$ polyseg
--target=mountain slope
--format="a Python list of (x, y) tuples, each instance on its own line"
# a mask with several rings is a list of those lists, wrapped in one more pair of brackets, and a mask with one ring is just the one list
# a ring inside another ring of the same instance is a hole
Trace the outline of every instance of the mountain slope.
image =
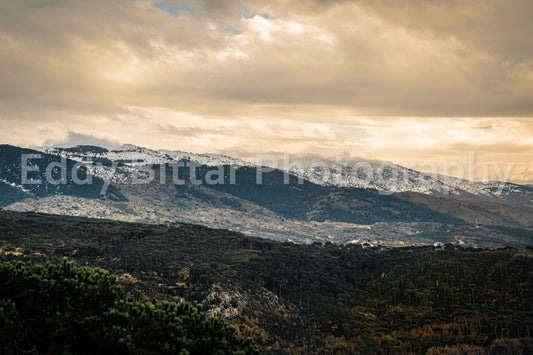
[(212, 166), (226, 165), (245, 166), (251, 166), (255, 165), (242, 160), (218, 154), (197, 154), (179, 151), (159, 150), (153, 150), (129, 144), (126, 144), (116, 149), (110, 150), (98, 146), (84, 145), (69, 148), (51, 147), (39, 147), (34, 148), (47, 154), (58, 155), (77, 161), (85, 161), (90, 160), (95, 161), (117, 162), (121, 164), (130, 166), (154, 164), (161, 164), (175, 162), (182, 160), (193, 161), (201, 165)]
[[(414, 192), (441, 197), (463, 200), (478, 200), (517, 205), (526, 204), (533, 205), (533, 190), (530, 186), (520, 185), (509, 182), (499, 182), (495, 181), (483, 182), (472, 181), (436, 174), (424, 173), (387, 162), (373, 161), (360, 159), (356, 160), (338, 162), (315, 157), (297, 157), (289, 164), (281, 163), (282, 167), (287, 165), (290, 173), (304, 178), (322, 185), (345, 187), (369, 188), (388, 193)], [(312, 168), (317, 161), (322, 164), (322, 168)]]
[(23, 188), (12, 183), (8, 183), (7, 181), (0, 181), (0, 208), (17, 202), (34, 196), (32, 195), (23, 189)]
[[(300, 183), (293, 175), (285, 182), (285, 173), (279, 170), (261, 172), (259, 168), (240, 160), (218, 155), (203, 155), (179, 152), (158, 151), (127, 145), (116, 150), (110, 151), (97, 147), (85, 146), (65, 149), (57, 148), (40, 148), (44, 151), (80, 161), (103, 159), (126, 166), (118, 168), (113, 181), (129, 183), (137, 166), (152, 165), (155, 172), (167, 171), (167, 175), (173, 175), (168, 165), (161, 170), (161, 164), (192, 162), (200, 165), (196, 170), (198, 179), (202, 181), (201, 186), (181, 185), (175, 188), (186, 194), (199, 194), (207, 188), (246, 200), (286, 218), (321, 221), (327, 220), (361, 224), (371, 224), (380, 221), (422, 221), (429, 222), (464, 223), (460, 219), (447, 217), (436, 212), (401, 199), (381, 195), (370, 189), (349, 188), (321, 186), (305, 180)], [(205, 181), (207, 175), (224, 165), (224, 175), (222, 183), (211, 184)], [(186, 167), (179, 172), (179, 178), (187, 182), (191, 182), (190, 169)], [(235, 178), (236, 183), (231, 182), (229, 165), (236, 167)], [(97, 175), (103, 176), (105, 167), (93, 172)], [(257, 183), (257, 175), (262, 177), (262, 183)], [(165, 183), (171, 183), (169, 178), (165, 178)], [(156, 180), (161, 180), (158, 175)], [(204, 193), (204, 198), (208, 198)]]
[[(64, 195), (98, 199), (106, 198), (115, 201), (126, 200), (115, 186), (107, 184), (102, 178), (91, 175), (89, 170), (84, 166), (76, 167), (76, 161), (68, 159), (63, 160), (57, 155), (48, 154), (33, 150), (7, 145), (0, 145), (0, 180), (13, 186), (17, 186), (26, 193), (30, 193), (38, 198), (56, 195)], [(22, 173), (26, 168), (26, 176)], [(0, 199), (5, 199), (4, 194)]]
[(370, 224), (380, 221), (420, 221), (446, 223), (465, 223), (457, 218), (450, 218), (439, 213), (395, 197), (380, 195), (376, 190), (353, 188), (335, 188), (317, 185), (305, 180), (300, 184), (295, 176), (290, 176), (286, 184), (284, 180), (284, 173), (278, 170), (262, 173), (262, 184), (257, 184), (258, 167), (244, 167), (236, 170), (236, 184), (227, 183), (204, 186), (219, 191), (247, 200), (288, 218), (319, 221), (331, 221), (361, 224)]
[[(377, 190), (387, 194), (403, 192), (415, 192), (442, 197), (463, 200), (479, 200), (516, 205), (525, 204), (533, 205), (533, 187), (506, 182), (477, 182), (440, 175), (427, 174), (392, 163), (359, 159), (338, 162), (316, 157), (310, 157), (302, 156), (286, 162), (282, 159), (278, 160), (274, 168), (278, 169), (320, 185), (338, 187), (351, 187)], [(129, 166), (137, 166), (151, 164), (163, 164), (185, 160), (208, 166), (232, 165), (238, 167), (254, 167), (256, 164), (232, 157), (216, 154), (196, 154), (179, 151), (157, 150), (152, 150), (128, 144), (110, 151), (104, 148), (93, 146), (80, 146), (71, 148), (41, 147), (36, 149), (48, 153), (62, 156), (78, 161), (92, 160), (108, 163), (115, 162)], [(318, 161), (323, 168), (313, 168)]]
[[(89, 160), (107, 161), (117, 164), (116, 172), (111, 166), (90, 166), (87, 171), (102, 178), (108, 178), (123, 186), (128, 186), (132, 192), (141, 196), (146, 194), (147, 186), (166, 185), (160, 188), (175, 190), (178, 195), (193, 196), (205, 201), (216, 200), (221, 201), (229, 207), (238, 209), (241, 200), (246, 200), (258, 206), (269, 210), (285, 218), (320, 221), (329, 221), (368, 224), (380, 221), (416, 221), (454, 223), (463, 223), (458, 218), (451, 218), (404, 200), (391, 196), (382, 196), (373, 190), (349, 188), (334, 188), (317, 185), (305, 180), (301, 183), (292, 175), (285, 184), (285, 174), (278, 170), (267, 172), (260, 174), (257, 167), (245, 166), (239, 161), (228, 159), (220, 161), (219, 157), (203, 163), (208, 164), (232, 162), (238, 164), (235, 173), (236, 183), (232, 183), (230, 175), (230, 166), (226, 165), (222, 168), (224, 172), (221, 183), (211, 184), (207, 180), (212, 172), (217, 172), (220, 166), (204, 165), (182, 168), (178, 175), (186, 184), (177, 184), (171, 180), (172, 170), (168, 165), (154, 165), (155, 180), (148, 184), (140, 184), (133, 181), (138, 169), (145, 165), (173, 163), (190, 163), (183, 154), (174, 153), (173, 156), (140, 148), (128, 146), (119, 151), (108, 151), (98, 147), (82, 146), (77, 148), (44, 150), (58, 155), (43, 153), (43, 158), (38, 160), (40, 164), (39, 170), (45, 170), (45, 165), (62, 157), (68, 157), (67, 169), (72, 169), (73, 162), (70, 158), (85, 162)], [(55, 191), (49, 191), (49, 184), (32, 186), (31, 191), (38, 197), (62, 194), (88, 198), (97, 198), (95, 192), (102, 188), (97, 177), (95, 185), (79, 186), (74, 184), (58, 185)], [(27, 154), (33, 151), (11, 148), (12, 151), (0, 150), (0, 156), (7, 160), (13, 155)], [(11, 181), (20, 180), (20, 173), (10, 174), (0, 171), (0, 175)], [(197, 178), (203, 182), (195, 185), (191, 173), (192, 169), (196, 172)], [(11, 167), (20, 166), (20, 158), (12, 162)], [(167, 172), (162, 185), (160, 176), (162, 171)], [(262, 175), (262, 183), (257, 183), (258, 174)], [(194, 156), (199, 165), (201, 161), (198, 156)], [(121, 193), (112, 188), (111, 192)], [(68, 175), (69, 183), (72, 177)]]
[(403, 192), (394, 196), (421, 205), (445, 215), (460, 218), (473, 224), (482, 225), (495, 225), (516, 226), (533, 229), (533, 208), (526, 205), (511, 205), (504, 203), (496, 203), (488, 201), (456, 200), (408, 192)]

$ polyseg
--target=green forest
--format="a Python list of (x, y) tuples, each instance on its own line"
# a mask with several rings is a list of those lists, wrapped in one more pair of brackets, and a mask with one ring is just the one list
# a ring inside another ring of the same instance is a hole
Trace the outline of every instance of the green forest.
[[(1, 295), (1, 352), (82, 353), (92, 346), (119, 347), (131, 352), (178, 353), (177, 349), (194, 353), (208, 352), (290, 354), (533, 354), (533, 251), (509, 248), (495, 250), (465, 248), (450, 243), (440, 249), (432, 246), (392, 248), (324, 243), (302, 244), (284, 243), (257, 238), (234, 232), (187, 224), (152, 225), (40, 214), (0, 211)], [(38, 344), (40, 350), (22, 344)]]
[(123, 289), (115, 284), (115, 278), (106, 271), (98, 268), (78, 267), (65, 258), (61, 264), (33, 265), (21, 262), (0, 262), (0, 279), (2, 286), (0, 293), (0, 350), (1, 354), (28, 353), (58, 354), (63, 353), (160, 354), (259, 354), (258, 350), (252, 343), (237, 336), (235, 328), (229, 325), (219, 318), (207, 318), (198, 304), (185, 302), (177, 303), (146, 299), (138, 293), (134, 298), (126, 298)]

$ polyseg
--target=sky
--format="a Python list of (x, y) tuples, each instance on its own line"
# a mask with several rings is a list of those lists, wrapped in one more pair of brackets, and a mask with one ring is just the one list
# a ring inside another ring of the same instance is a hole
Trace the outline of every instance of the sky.
[(114, 145), (129, 143), (150, 148), (219, 153), (251, 158), (257, 153), (311, 154), (330, 158), (338, 156), (388, 161), (409, 165), (467, 163), (472, 153), (481, 162), (497, 163), (503, 170), (513, 163), (512, 180), (533, 181), (533, 2), (529, 0), (377, 0), (373, 1), (317, 0), (207, 0), (199, 1), (177, 0), (162, 1), (140, 0), (4, 0), (0, 2), (0, 143), (24, 146), (89, 144)]

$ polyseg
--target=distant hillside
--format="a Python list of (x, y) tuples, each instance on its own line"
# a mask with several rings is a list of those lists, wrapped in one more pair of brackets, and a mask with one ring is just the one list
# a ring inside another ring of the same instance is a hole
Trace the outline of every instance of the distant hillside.
[(501, 225), (528, 228), (533, 229), (533, 207), (525, 205), (521, 206), (490, 202), (488, 201), (456, 200), (408, 192), (396, 194), (398, 198), (406, 200), (416, 204), (421, 205), (445, 215), (462, 219), (471, 223), (478, 225)]
[[(304, 179), (301, 185), (297, 177), (290, 175), (288, 183), (284, 183), (284, 173), (278, 170), (262, 173), (262, 184), (257, 184), (256, 179), (258, 172), (256, 167), (244, 167), (237, 170), (236, 175), (237, 184), (228, 183), (203, 186), (247, 200), (288, 218), (321, 221), (329, 220), (339, 222), (362, 224), (370, 224), (380, 221), (418, 221), (448, 223), (466, 223), (461, 219), (446, 216), (432, 210), (398, 198), (394, 196), (388, 196), (380, 195), (377, 190), (353, 188), (337, 188), (317, 185)], [(207, 174), (207, 168), (201, 175)]]
[[(62, 161), (60, 156), (47, 154), (34, 150), (21, 148), (8, 145), (0, 145), (0, 181), (9, 183), (39, 198), (50, 196), (59, 195), (75, 196), (85, 198), (101, 199), (105, 197), (100, 194), (103, 190), (106, 194), (105, 198), (116, 201), (125, 200), (125, 198), (115, 186), (111, 185), (106, 189), (103, 189), (105, 182), (99, 177), (95, 176), (91, 176), (92, 182), (84, 184), (75, 182), (73, 175), (74, 170), (78, 181), (85, 182), (90, 174), (86, 167), (81, 166), (75, 170), (73, 169), (77, 162), (69, 159), (65, 160), (65, 169), (59, 169)], [(22, 166), (29, 166), (26, 178), (28, 182), (23, 181)], [(55, 164), (56, 168), (50, 170), (49, 176), (47, 176), (47, 167), (55, 166), (51, 164)], [(6, 205), (7, 200), (1, 194), (0, 199), (3, 205)], [(30, 155), (34, 155), (34, 159), (30, 159)], [(28, 156), (26, 160), (22, 160), (24, 156)]]

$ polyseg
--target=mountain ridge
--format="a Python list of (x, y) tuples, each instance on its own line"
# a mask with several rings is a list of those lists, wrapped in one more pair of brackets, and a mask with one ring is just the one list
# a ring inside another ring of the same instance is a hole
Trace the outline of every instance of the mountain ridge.
[[(533, 188), (527, 185), (521, 185), (510, 182), (489, 181), (485, 182), (473, 181), (451, 177), (440, 174), (425, 173), (393, 163), (360, 159), (339, 162), (323, 158), (302, 156), (294, 158), (294, 161), (285, 163), (282, 158), (274, 165), (265, 164), (266, 167), (271, 167), (305, 179), (319, 185), (341, 187), (351, 187), (377, 190), (387, 194), (406, 192), (416, 192), (436, 196), (464, 200), (474, 199), (515, 204), (533, 203)], [(231, 165), (239, 167), (258, 167), (257, 162), (253, 163), (242, 159), (220, 154), (194, 153), (159, 149), (155, 150), (141, 147), (131, 144), (126, 144), (118, 148), (105, 152), (101, 152), (102, 147), (92, 146), (97, 152), (91, 152), (75, 151), (74, 148), (40, 147), (35, 149), (51, 154), (58, 154), (77, 161), (85, 161), (89, 158), (96, 160), (104, 158), (110, 161), (117, 161), (129, 166), (170, 163), (182, 160), (189, 160), (202, 165), (210, 166)], [(353, 168), (358, 166), (363, 168), (370, 167), (371, 177), (358, 169), (355, 173)], [(323, 169), (312, 169), (313, 165), (318, 163), (328, 168), (329, 179)]]
[[(383, 243), (389, 245), (430, 244), (457, 240), (456, 235), (467, 236), (460, 240), (477, 245), (496, 247), (507, 244), (524, 245), (526, 232), (515, 232), (505, 235), (490, 226), (497, 225), (527, 229), (533, 228), (533, 207), (526, 205), (514, 206), (501, 200), (495, 202), (477, 199), (462, 200), (412, 192), (395, 194), (384, 194), (374, 189), (319, 185), (280, 170), (262, 169), (252, 165), (244, 165), (238, 160), (233, 161), (241, 166), (201, 164), (208, 160), (210, 164), (231, 162), (229, 157), (175, 153), (174, 158), (169, 154), (133, 146), (127, 146), (116, 151), (94, 146), (81, 146), (72, 148), (43, 149), (43, 162), (66, 160), (69, 167), (77, 163), (97, 162), (87, 166), (87, 174), (93, 175), (103, 184), (109, 184), (110, 197), (102, 197), (98, 189), (76, 186), (68, 191), (50, 189), (24, 192), (25, 186), (16, 187), (21, 175), (0, 169), (0, 178), (7, 182), (3, 188), (13, 193), (14, 189), (20, 189), (14, 201), (0, 196), (0, 201), (5, 208), (20, 211), (32, 211), (153, 223), (176, 222), (200, 223), (211, 227), (231, 229), (271, 239), (310, 243), (315, 241)], [(5, 167), (7, 162), (21, 162), (9, 155), (35, 151), (12, 147), (0, 151), (0, 161)], [(135, 182), (135, 175), (149, 175), (146, 170), (147, 164), (153, 167), (153, 181), (141, 183)], [(206, 177), (219, 175), (222, 183), (206, 184)], [(185, 167), (174, 174), (172, 166), (181, 162)], [(195, 184), (190, 174), (193, 168), (201, 184)], [(257, 175), (261, 172), (263, 183), (257, 184)], [(231, 184), (232, 172), (237, 183)], [(184, 182), (177, 184), (175, 177)], [(11, 163), (11, 170), (17, 168)]]

